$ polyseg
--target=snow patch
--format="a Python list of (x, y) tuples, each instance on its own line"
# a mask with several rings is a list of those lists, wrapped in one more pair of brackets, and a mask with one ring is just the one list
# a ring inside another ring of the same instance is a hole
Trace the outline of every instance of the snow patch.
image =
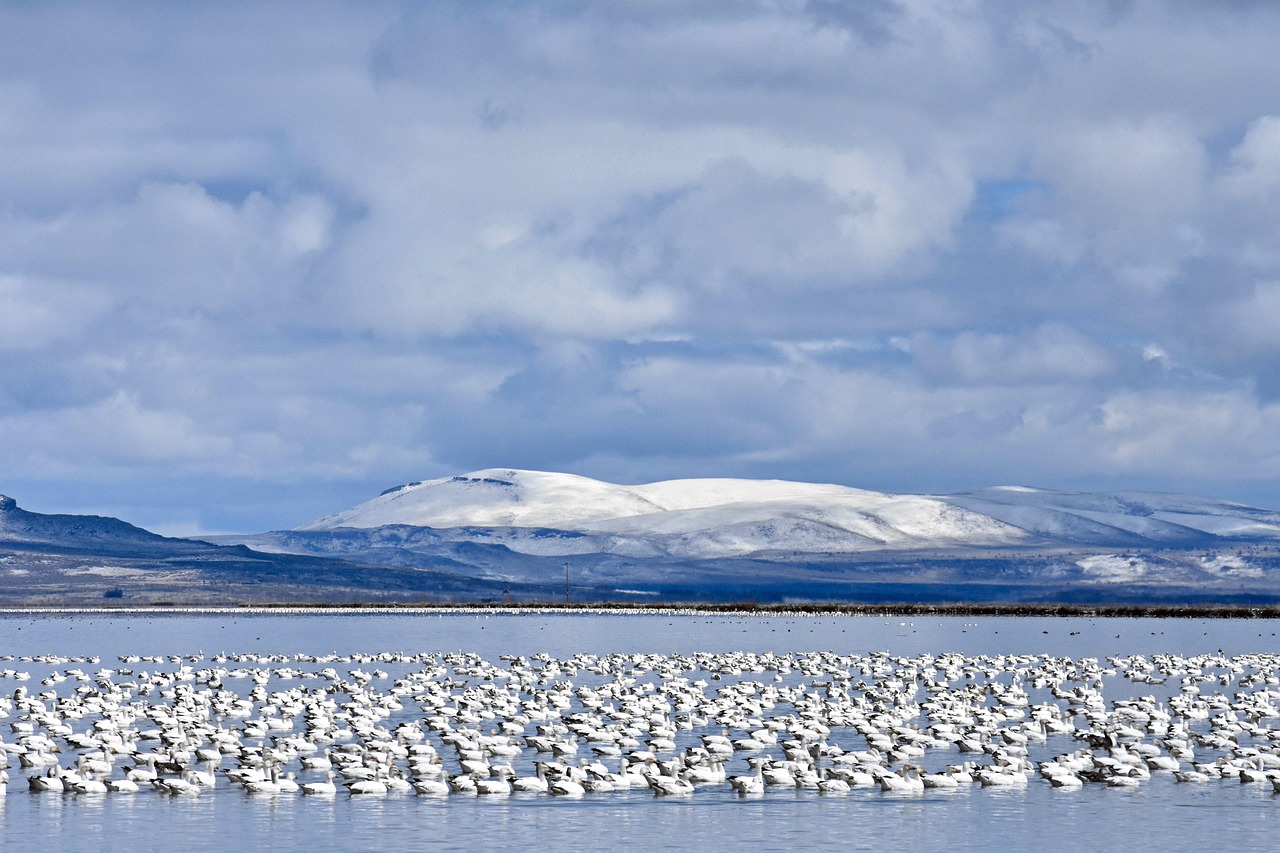
[(152, 574), (146, 570), (109, 566), (90, 566), (67, 570), (62, 573), (68, 575), (86, 575), (108, 577), (133, 577)]
[(1080, 567), (1085, 573), (1102, 582), (1128, 582), (1144, 577), (1152, 567), (1140, 557), (1119, 555), (1096, 555), (1076, 561), (1076, 565)]
[(1261, 568), (1236, 555), (1223, 555), (1219, 556), (1201, 558), (1201, 566), (1207, 573), (1231, 577), (1261, 577), (1264, 573)]

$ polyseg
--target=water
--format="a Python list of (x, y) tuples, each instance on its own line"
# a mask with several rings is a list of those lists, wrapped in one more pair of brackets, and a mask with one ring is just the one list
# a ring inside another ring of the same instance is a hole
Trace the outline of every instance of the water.
[[(397, 794), (368, 798), (254, 797), (228, 786), (194, 799), (170, 798), (145, 790), (136, 795), (36, 795), (26, 792), (25, 775), (12, 759), (10, 792), (1, 806), (6, 839), (39, 839), (42, 846), (58, 850), (178, 848), (191, 851), (281, 846), (293, 849), (475, 849), (481, 847), (568, 849), (605, 846), (619, 849), (840, 848), (857, 850), (1038, 849), (1050, 846), (1158, 846), (1166, 850), (1266, 846), (1262, 833), (1280, 805), (1269, 785), (1243, 785), (1231, 780), (1188, 786), (1161, 774), (1135, 790), (1089, 785), (1077, 791), (1057, 791), (1038, 778), (1021, 790), (970, 787), (906, 797), (859, 789), (838, 797), (788, 789), (742, 800), (725, 786), (702, 788), (689, 798), (656, 798), (646, 789), (568, 800), (538, 796), (428, 798)], [(75, 665), (86, 671), (119, 666), (118, 655), (204, 654), (200, 668), (216, 653), (347, 654), (362, 652), (474, 652), (496, 664), (502, 654), (568, 656), (578, 653), (806, 652), (993, 655), (1015, 653), (1103, 659), (1111, 655), (1274, 653), (1280, 624), (1274, 621), (1049, 618), (715, 617), (692, 615), (254, 614), (238, 613), (194, 615), (0, 615), (0, 654), (100, 656), (101, 664), (0, 662), (30, 674), (27, 689), (69, 695), (78, 684), (39, 685), (39, 680)], [(1169, 692), (1178, 686), (1135, 685), (1118, 676), (1107, 683), (1108, 699)], [(1082, 745), (1066, 736), (1053, 736), (1045, 754), (1070, 752)], [(932, 766), (964, 760), (953, 750), (924, 758)], [(174, 669), (177, 663), (133, 663), (135, 669)], [(413, 665), (379, 664), (394, 677)], [(0, 678), (0, 692), (11, 695), (17, 683)], [(410, 702), (396, 719), (422, 715)], [(573, 683), (592, 683), (593, 675), (580, 670)], [(745, 772), (736, 756), (729, 773)], [(837, 731), (851, 748), (862, 748)]]

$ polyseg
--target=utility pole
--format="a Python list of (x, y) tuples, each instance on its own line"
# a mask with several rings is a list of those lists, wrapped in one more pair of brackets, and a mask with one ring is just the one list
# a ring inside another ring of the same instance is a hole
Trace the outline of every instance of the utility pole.
[(565, 573), (565, 598), (566, 602), (570, 602), (570, 565), (567, 561), (564, 565)]

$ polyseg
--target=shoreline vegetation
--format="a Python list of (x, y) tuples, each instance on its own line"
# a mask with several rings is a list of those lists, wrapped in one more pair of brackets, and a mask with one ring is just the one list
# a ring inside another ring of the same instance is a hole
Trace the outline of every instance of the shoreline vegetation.
[(134, 615), (165, 613), (191, 614), (246, 613), (333, 613), (442, 614), (449, 613), (500, 614), (667, 614), (754, 616), (869, 616), (902, 617), (941, 616), (1138, 618), (1239, 619), (1280, 619), (1280, 605), (1263, 606), (1142, 604), (1109, 604), (1087, 605), (1068, 604), (878, 603), (873, 604), (796, 602), (759, 604), (754, 602), (637, 604), (610, 602), (535, 602), (501, 603), (484, 602), (452, 603), (426, 602), (271, 603), (265, 602), (218, 605), (184, 604), (172, 601), (157, 601), (142, 605), (0, 606), (0, 615), (76, 613)]

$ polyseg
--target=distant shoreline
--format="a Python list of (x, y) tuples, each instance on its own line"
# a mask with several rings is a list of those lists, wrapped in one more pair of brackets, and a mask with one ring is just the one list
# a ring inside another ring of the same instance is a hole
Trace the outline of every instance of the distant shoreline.
[(457, 614), (512, 615), (541, 613), (559, 615), (665, 615), (778, 616), (944, 616), (1122, 618), (1280, 619), (1280, 606), (1157, 605), (991, 604), (926, 604), (920, 603), (880, 604), (818, 603), (759, 604), (746, 602), (712, 603), (678, 603), (642, 605), (606, 602), (578, 603), (389, 603), (367, 602), (341, 603), (245, 603), (230, 605), (186, 605), (176, 602), (163, 601), (142, 605), (117, 606), (101, 605), (0, 606), (0, 615), (42, 615), (73, 614), (135, 616), (147, 615), (258, 614)]

